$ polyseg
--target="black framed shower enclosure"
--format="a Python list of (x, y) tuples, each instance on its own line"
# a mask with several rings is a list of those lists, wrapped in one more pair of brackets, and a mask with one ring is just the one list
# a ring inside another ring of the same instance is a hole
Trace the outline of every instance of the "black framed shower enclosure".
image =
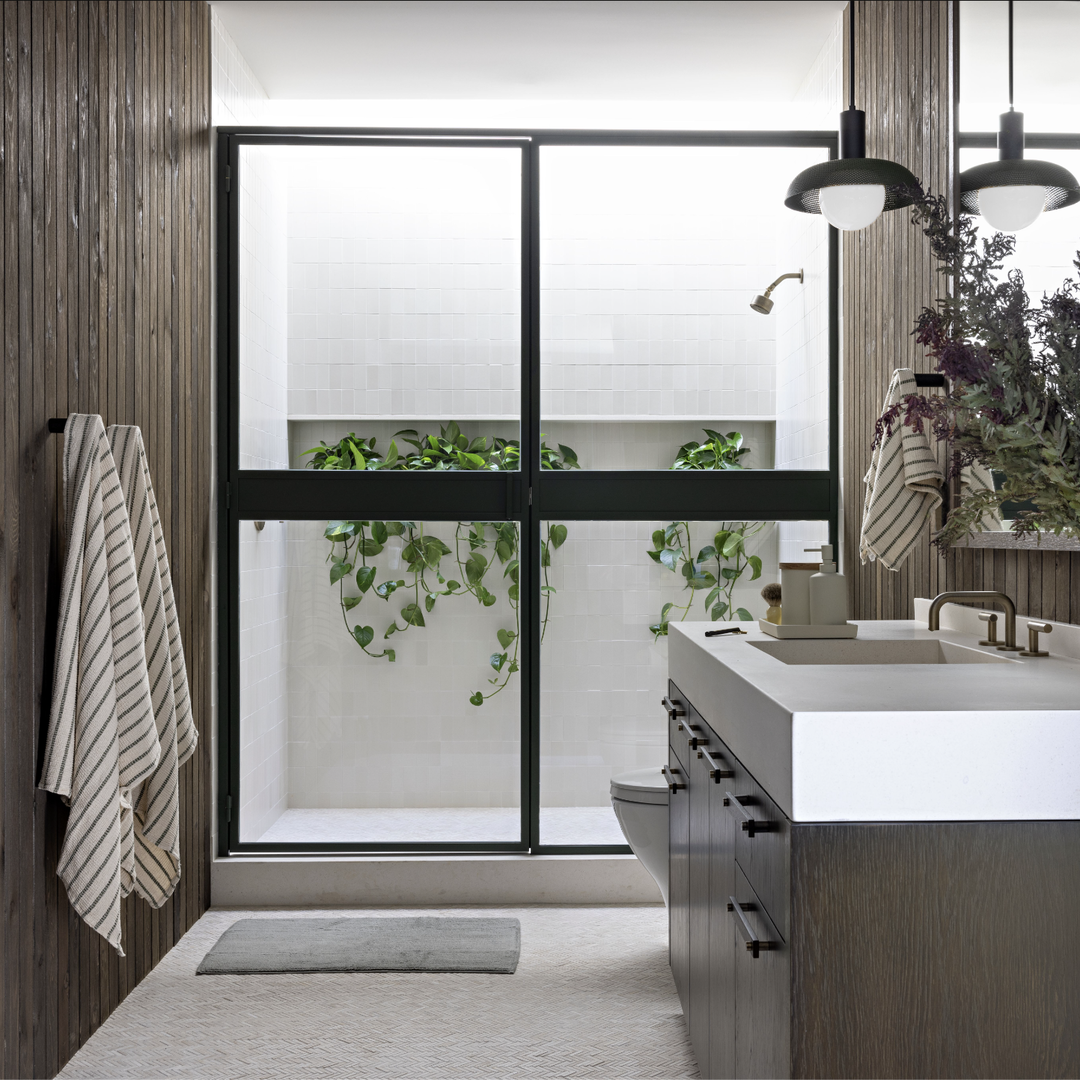
[[(833, 158), (838, 152), (835, 132), (688, 132), (279, 129), (248, 127), (217, 130), (217, 490), (219, 679), (218, 854), (269, 852), (314, 853), (343, 852), (495, 852), (549, 854), (630, 853), (625, 845), (596, 846), (542, 845), (540, 834), (540, 697), (541, 521), (695, 519), (705, 505), (723, 505), (725, 518), (752, 521), (828, 521), (830, 543), (838, 540), (839, 462), (838, 399), (838, 233), (828, 227), (828, 469), (821, 470), (687, 471), (541, 471), (540, 196), (540, 149), (546, 146), (647, 147), (816, 148)], [(433, 147), (514, 149), (521, 154), (520, 470), (516, 472), (418, 472), (259, 470), (239, 469), (240, 304), (239, 285), (241, 148), (242, 147)], [(259, 843), (240, 840), (240, 634), (239, 530), (241, 521), (352, 518), (358, 505), (369, 519), (423, 518), (433, 521), (515, 521), (520, 529), (520, 767), (521, 833), (517, 842), (377, 843)]]

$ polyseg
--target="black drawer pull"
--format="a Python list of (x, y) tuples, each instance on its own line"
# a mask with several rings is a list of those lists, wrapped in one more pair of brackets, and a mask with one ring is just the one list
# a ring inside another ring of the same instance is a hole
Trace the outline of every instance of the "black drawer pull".
[(747, 950), (751, 952), (753, 958), (758, 958), (761, 951), (767, 951), (775, 948), (775, 943), (767, 940), (759, 940), (743, 912), (756, 910), (756, 906), (752, 903), (739, 904), (733, 896), (728, 899), (727, 910), (733, 913), (741, 929)]
[(734, 777), (734, 771), (724, 761), (720, 755), (713, 756), (710, 752), (704, 749), (699, 749), (698, 753), (705, 761), (709, 769), (709, 776), (717, 783), (723, 778), (729, 778)]
[(700, 728), (695, 725), (685, 725), (679, 725), (689, 734), (688, 745), (691, 750), (698, 750), (701, 745), (709, 742), (708, 736), (700, 733)]
[(686, 711), (681, 704), (672, 701), (666, 696), (662, 698), (662, 705), (668, 714), (670, 720), (686, 715)]
[(775, 823), (755, 817), (751, 810), (728, 790), (723, 801), (725, 806), (729, 807), (741, 825), (742, 830), (752, 838), (756, 833), (774, 831)]
[(662, 772), (667, 782), (670, 791), (673, 795), (680, 789), (685, 789), (686, 783), (681, 783), (676, 779), (677, 769), (672, 769), (665, 765), (662, 768)]

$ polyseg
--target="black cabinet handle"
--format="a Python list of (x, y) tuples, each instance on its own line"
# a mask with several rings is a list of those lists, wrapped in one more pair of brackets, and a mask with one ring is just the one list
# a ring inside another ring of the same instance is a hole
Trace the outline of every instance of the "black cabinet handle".
[(734, 771), (724, 761), (720, 755), (713, 756), (710, 752), (704, 749), (699, 749), (698, 753), (705, 761), (709, 769), (709, 775), (717, 784), (721, 778), (730, 778), (734, 777)]
[(747, 949), (754, 959), (758, 958), (761, 951), (767, 951), (775, 948), (775, 942), (759, 939), (743, 912), (756, 910), (754, 903), (741, 904), (731, 895), (727, 905), (728, 911), (733, 913), (739, 927)]
[(742, 829), (752, 838), (756, 833), (774, 831), (775, 823), (755, 817), (751, 810), (728, 790), (723, 801), (724, 805), (730, 808), (732, 813), (740, 823)]
[(671, 701), (666, 695), (662, 699), (662, 705), (669, 716), (669, 720), (686, 715), (686, 711), (681, 704)]
[(688, 745), (691, 750), (698, 750), (701, 745), (709, 741), (708, 736), (700, 733), (700, 728), (694, 725), (687, 725), (683, 728), (689, 733)]
[(673, 795), (680, 789), (685, 789), (686, 783), (681, 783), (676, 779), (677, 769), (672, 769), (665, 765), (662, 768), (662, 772), (667, 782), (670, 791)]

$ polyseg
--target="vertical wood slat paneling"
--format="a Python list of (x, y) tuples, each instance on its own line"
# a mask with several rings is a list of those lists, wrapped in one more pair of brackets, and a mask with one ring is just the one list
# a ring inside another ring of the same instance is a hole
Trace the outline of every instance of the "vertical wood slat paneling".
[(4, 362), (0, 416), (0, 577), (0, 644), (4, 651), (0, 706), (0, 1077), (52, 1076), (208, 906), (208, 736), (181, 776), (183, 873), (176, 896), (158, 913), (133, 896), (123, 906), (125, 958), (121, 959), (73, 914), (55, 870), (68, 814), (58, 799), (36, 790), (41, 742), (47, 722), (64, 524), (60, 436), (47, 436), (47, 418), (79, 410), (143, 427), (162, 510), (198, 726), (210, 713), (207, 693), (209, 478), (209, 11), (203, 0), (5, 0), (0, 8), (0, 208), (0, 347)]
[[(931, 532), (897, 574), (877, 564), (859, 565), (858, 544), (865, 473), (869, 463), (873, 426), (894, 368), (906, 365), (923, 372), (931, 367), (910, 335), (921, 307), (930, 305), (944, 287), (922, 235), (904, 211), (894, 211), (864, 231), (843, 235), (843, 457), (845, 569), (853, 618), (912, 618), (914, 596), (933, 596), (946, 589), (992, 589), (1007, 592), (1023, 615), (1080, 623), (1080, 553), (957, 549), (942, 557), (930, 542)], [(856, 0), (856, 104), (867, 113), (867, 155), (891, 158), (909, 167), (929, 191), (955, 196), (958, 17), (956, 0)]]
[[(886, 214), (866, 230), (843, 234), (843, 455), (845, 567), (853, 617), (883, 619), (912, 617), (912, 597), (925, 594), (940, 573), (927, 529), (926, 540), (897, 573), (885, 569), (877, 562), (861, 565), (858, 556), (864, 476), (869, 465), (874, 424), (894, 368), (905, 366), (924, 372), (931, 367), (910, 335), (920, 310), (931, 303), (942, 286), (923, 236), (904, 209)], [(867, 113), (867, 156), (893, 159), (907, 166), (930, 191), (950, 191), (953, 177), (951, 110), (946, 107), (950, 44), (950, 0), (868, 2), (856, 0), (856, 104)]]

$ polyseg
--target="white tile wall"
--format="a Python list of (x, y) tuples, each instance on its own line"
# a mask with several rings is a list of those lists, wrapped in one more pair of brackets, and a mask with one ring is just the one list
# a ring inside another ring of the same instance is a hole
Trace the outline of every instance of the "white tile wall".
[(490, 417), (516, 415), (520, 406), (520, 152), (509, 149), (362, 148), (308, 153), (294, 163), (289, 192), (289, 415), (296, 416)]
[[(684, 608), (690, 597), (682, 580), (647, 557), (652, 532), (666, 522), (568, 522), (569, 538), (556, 554), (548, 577), (557, 590), (542, 651), (541, 801), (543, 806), (600, 806), (608, 803), (610, 777), (622, 771), (666, 762), (666, 717), (659, 705), (667, 683), (667, 640), (654, 641), (648, 628), (669, 600)], [(750, 551), (764, 559), (763, 575), (757, 582), (740, 582), (734, 593), (735, 606), (746, 606), (755, 617), (764, 617), (766, 605), (760, 597), (761, 586), (777, 579), (775, 526), (771, 525), (752, 539)], [(694, 552), (710, 543), (720, 522), (691, 522)], [(703, 593), (696, 593), (688, 619), (708, 622)], [(680, 612), (673, 610), (669, 617), (676, 621)]]

